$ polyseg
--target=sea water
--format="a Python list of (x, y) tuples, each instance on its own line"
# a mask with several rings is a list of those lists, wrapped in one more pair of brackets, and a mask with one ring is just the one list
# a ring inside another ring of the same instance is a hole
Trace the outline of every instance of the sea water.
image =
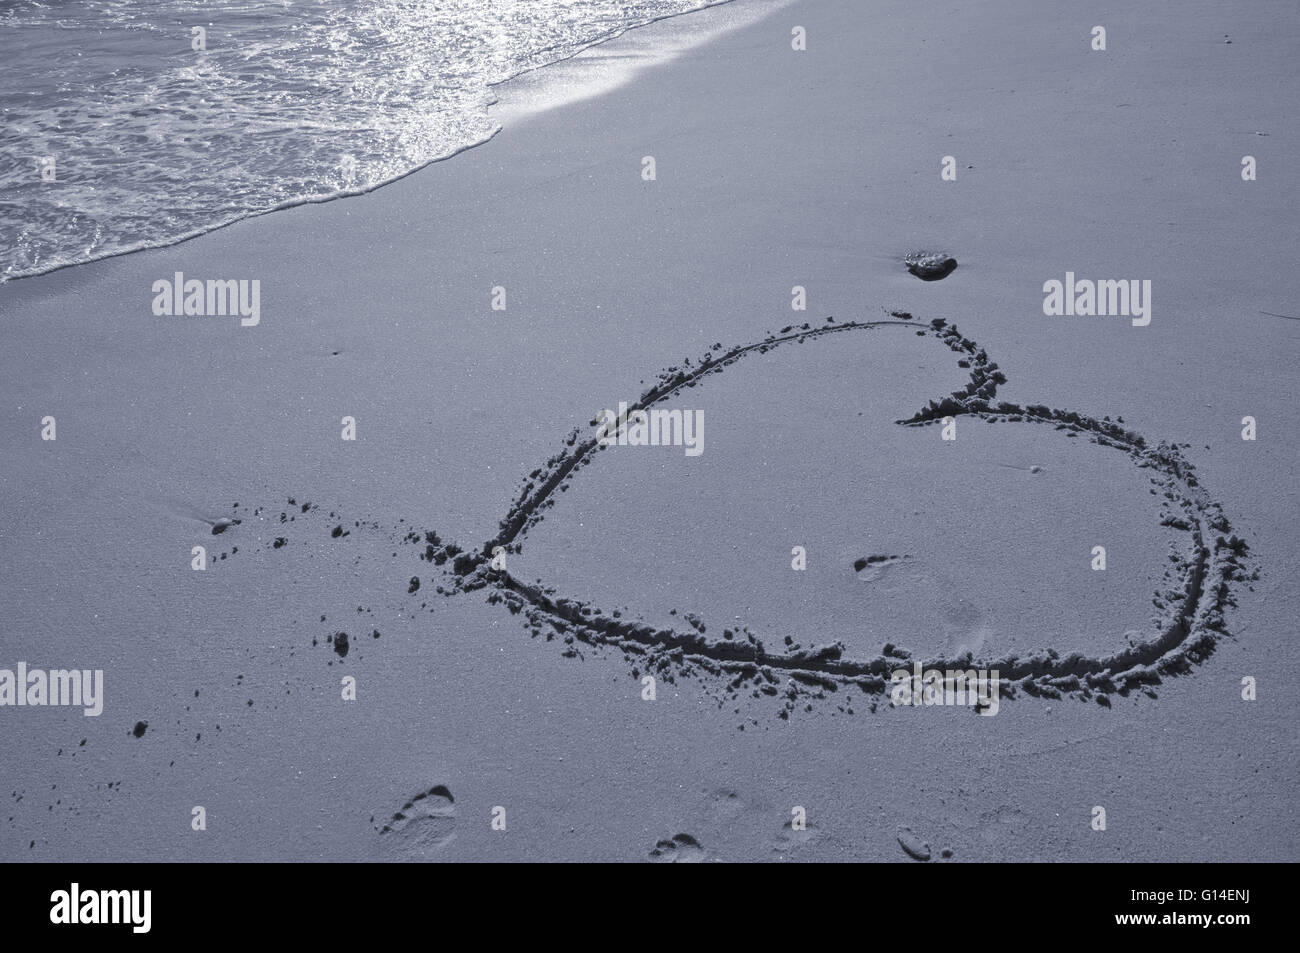
[(714, 4), (709, 0), (252, 0), (244, 2), (197, 2), (193, 0), (0, 0), (0, 281), (140, 248), (163, 245), (272, 209), (364, 191), (485, 140), (497, 130), (488, 113), (494, 83), (561, 59), (645, 22)]

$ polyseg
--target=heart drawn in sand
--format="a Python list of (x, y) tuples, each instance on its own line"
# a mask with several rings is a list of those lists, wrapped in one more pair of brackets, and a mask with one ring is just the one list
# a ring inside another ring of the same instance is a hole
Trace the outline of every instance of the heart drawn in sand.
[[(941, 319), (920, 327), (905, 313), (895, 312), (889, 320), (792, 326), (756, 342), (723, 350), (719, 346), (699, 361), (666, 371), (629, 409), (629, 416), (661, 405), (686, 390), (714, 379), (742, 360), (755, 360), (778, 349), (833, 336), (859, 334), (870, 329), (904, 327), (956, 351), (970, 376), (965, 388), (931, 401), (911, 417), (894, 422), (902, 427), (927, 427), (962, 417), (1050, 427), (1125, 455), (1148, 474), (1176, 512), (1163, 522), (1185, 533), (1191, 546), (1177, 560), (1178, 590), (1158, 631), (1107, 654), (1062, 653), (1050, 648), (1031, 654), (981, 658), (970, 651), (921, 661), (923, 669), (974, 668), (1000, 671), (1003, 696), (1014, 697), (1017, 688), (1035, 696), (1093, 698), (1106, 705), (1112, 692), (1123, 695), (1189, 669), (1209, 656), (1223, 633), (1223, 609), (1232, 603), (1230, 583), (1249, 578), (1243, 566), (1247, 545), (1234, 535), (1221, 509), (1200, 486), (1193, 469), (1174, 445), (1150, 446), (1144, 437), (1114, 422), (1043, 405), (1019, 405), (996, 400), (998, 387), (1008, 379), (981, 347)], [(574, 431), (562, 451), (531, 473), (493, 538), (471, 553), (446, 545), (430, 533), (429, 560), (448, 567), (453, 592), (487, 591), (491, 600), (526, 618), (534, 634), (562, 634), (566, 643), (617, 647), (643, 663), (637, 668), (670, 675), (687, 668), (729, 680), (731, 690), (750, 686), (772, 696), (780, 678), (810, 694), (854, 684), (869, 695), (887, 695), (891, 671), (917, 663), (912, 653), (889, 644), (881, 655), (854, 659), (840, 643), (809, 650), (775, 651), (758, 638), (722, 638), (696, 614), (684, 614), (688, 626), (657, 628), (516, 577), (505, 568), (559, 497), (599, 455), (602, 440)], [(876, 574), (905, 556), (865, 556), (853, 566), (859, 573)], [(1015, 468), (1037, 474), (1041, 466)]]

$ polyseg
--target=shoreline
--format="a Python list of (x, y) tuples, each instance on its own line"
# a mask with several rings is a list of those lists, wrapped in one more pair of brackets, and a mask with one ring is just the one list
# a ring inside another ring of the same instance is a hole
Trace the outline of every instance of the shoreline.
[[(291, 199), (267, 209), (252, 211), (172, 238), (144, 242), (131, 247), (6, 278), (0, 275), (0, 286), (118, 257), (180, 245), (248, 220), (306, 205), (323, 204), (366, 195), (405, 179), (436, 163), (445, 162), (492, 141), (504, 128), (504, 122), (497, 122), (495, 128), (483, 139), (459, 147), (448, 153), (436, 156), (392, 177), (363, 188), (339, 191), (328, 195)], [(534, 74), (556, 67), (563, 67), (587, 53), (637, 30), (671, 20), (708, 13), (741, 0), (708, 0), (706, 5), (693, 10), (659, 16), (637, 25), (621, 28), (596, 39), (569, 54), (551, 62), (527, 68), (508, 78), (486, 85), (493, 95), (486, 109), (489, 117), (498, 116), (502, 106), (498, 91), (533, 85)], [(744, 5), (750, 20), (759, 19), (793, 0), (762, 0), (752, 6)], [(504, 107), (503, 113), (516, 122), (553, 106), (543, 105), (528, 108), (513, 104)], [(597, 90), (580, 94), (580, 98), (609, 91), (610, 85), (598, 86), (597, 70), (593, 68), (586, 80)], [(734, 27), (734, 25), (697, 39), (701, 44)], [(646, 43), (653, 54), (655, 40)], [(658, 63), (667, 58), (661, 55)], [(764, 8), (763, 12), (752, 12)]]

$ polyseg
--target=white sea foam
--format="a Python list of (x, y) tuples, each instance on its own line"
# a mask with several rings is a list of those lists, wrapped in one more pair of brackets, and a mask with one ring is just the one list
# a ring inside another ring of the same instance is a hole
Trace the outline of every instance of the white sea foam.
[[(715, 4), (716, 0), (262, 0), (231, 3), (167, 0), (22, 0), (0, 7), (0, 237), (0, 280), (189, 237), (249, 215), (372, 188), (489, 138), (497, 130), (491, 85), (559, 60), (638, 24)], [(193, 27), (203, 27), (206, 50), (193, 50)]]

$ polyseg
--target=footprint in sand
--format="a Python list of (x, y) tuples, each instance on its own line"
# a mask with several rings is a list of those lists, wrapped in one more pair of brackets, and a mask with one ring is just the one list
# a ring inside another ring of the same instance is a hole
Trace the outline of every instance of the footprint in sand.
[(781, 859), (785, 859), (799, 849), (820, 838), (821, 834), (820, 830), (813, 825), (809, 824), (799, 830), (794, 829), (793, 820), (787, 820), (772, 842), (771, 848), (773, 852), (779, 855)]
[(656, 863), (699, 863), (708, 859), (706, 853), (695, 838), (688, 834), (680, 833), (670, 839), (660, 840), (649, 853), (649, 861)]
[(963, 597), (958, 596), (942, 600), (943, 643), (948, 657), (957, 658), (967, 651), (977, 657), (981, 656), (985, 645), (995, 634), (993, 627), (986, 623), (983, 610)]
[(456, 823), (454, 799), (448, 787), (437, 785), (409, 799), (379, 830), (379, 834), (389, 846), (411, 859), (421, 859), (439, 852), (454, 840)]
[(903, 826), (898, 828), (897, 835), (897, 841), (904, 852), (913, 860), (922, 862), (929, 861), (932, 856), (930, 845), (908, 827)]
[(980, 814), (978, 823), (980, 840), (990, 848), (1002, 852), (1008, 852), (1024, 842), (1025, 832), (1032, 829), (1029, 817), (1017, 807), (1004, 805)]
[(942, 644), (948, 657), (957, 657), (967, 651), (979, 656), (987, 642), (996, 633), (986, 621), (985, 612), (965, 595), (955, 581), (928, 570), (921, 561), (913, 560), (910, 555), (869, 555), (855, 560), (853, 567), (859, 582), (877, 583), (896, 592), (906, 587), (925, 595), (933, 605), (935, 618), (932, 626), (942, 634)]

